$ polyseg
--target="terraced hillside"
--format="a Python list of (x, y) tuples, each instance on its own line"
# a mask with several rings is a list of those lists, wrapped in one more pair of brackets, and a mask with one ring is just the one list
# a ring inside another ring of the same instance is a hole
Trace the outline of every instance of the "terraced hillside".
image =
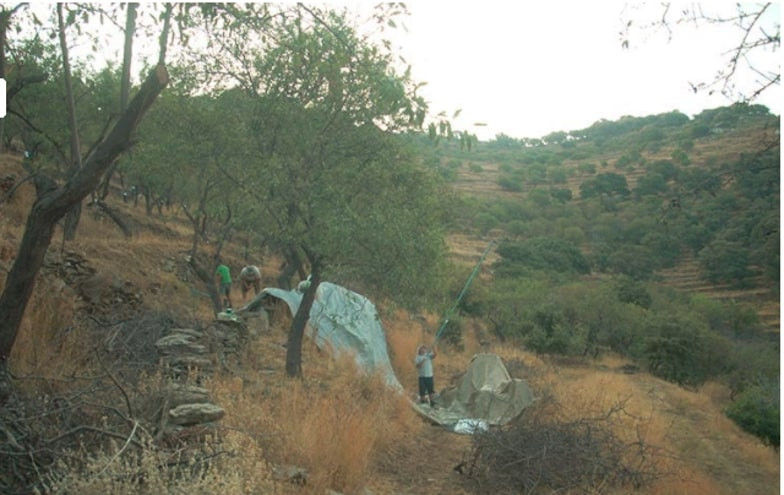
[[(442, 167), (448, 163), (453, 169), (453, 187), (463, 196), (493, 212), (497, 204), (520, 205), (512, 215), (547, 208), (553, 200), (547, 196), (555, 189), (568, 189), (572, 197), (566, 203), (582, 208), (581, 185), (601, 175), (614, 174), (624, 177), (631, 198), (640, 196), (636, 189), (642, 180), (650, 180), (653, 165), (665, 163), (679, 171), (698, 178), (687, 184), (666, 177), (666, 188), (649, 197), (660, 201), (658, 222), (664, 224), (673, 205), (688, 215), (700, 208), (697, 189), (708, 180), (717, 184), (711, 195), (726, 189), (739, 179), (727, 171), (727, 164), (739, 163), (742, 157), (778, 146), (781, 131), (771, 118), (756, 120), (752, 118), (743, 125), (713, 128), (703, 136), (682, 138), (690, 132), (671, 132), (654, 146), (642, 146), (630, 138), (628, 144), (599, 146), (579, 141), (533, 146), (499, 146), (499, 142), (480, 143), (473, 152), (448, 151), (441, 158)], [(657, 269), (654, 279), (665, 286), (688, 292), (699, 293), (718, 300), (735, 302), (754, 307), (766, 331), (778, 333), (780, 318), (778, 283), (757, 274), (747, 277), (742, 283), (710, 283), (694, 254), (699, 248), (686, 249), (671, 268)], [(556, 231), (570, 228), (565, 218), (554, 222), (545, 218), (538, 227), (530, 227), (530, 218), (521, 218), (515, 222), (469, 227), (449, 239), (455, 259), (467, 263), (477, 260), (489, 239), (511, 237), (525, 238), (534, 235), (549, 235), (547, 223)], [(590, 255), (593, 234), (584, 228), (584, 234), (574, 237), (583, 252)], [(621, 221), (627, 223), (636, 219), (627, 215)], [(616, 214), (623, 217), (623, 206)], [(694, 216), (706, 215), (699, 210)], [(585, 210), (583, 215), (596, 215)], [(751, 272), (759, 271), (752, 265)]]
[(703, 278), (697, 260), (691, 255), (685, 254), (682, 262), (675, 267), (658, 272), (662, 284), (679, 290), (700, 293), (718, 300), (735, 302), (747, 304), (755, 309), (766, 332), (779, 334), (780, 326), (780, 311), (779, 292), (777, 287), (773, 287), (760, 276), (754, 278), (749, 281), (750, 288), (739, 289), (731, 284), (712, 284)]

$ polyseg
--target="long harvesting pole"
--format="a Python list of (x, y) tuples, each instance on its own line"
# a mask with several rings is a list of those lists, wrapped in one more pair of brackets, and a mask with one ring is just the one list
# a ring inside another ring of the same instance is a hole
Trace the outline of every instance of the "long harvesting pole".
[(479, 270), (480, 267), (493, 245), (495, 241), (491, 241), (486, 248), (465, 284), (452, 307), (445, 313), (443, 321), (435, 336), (434, 345), (438, 340), (445, 329), (450, 317), (457, 307), (462, 299)]

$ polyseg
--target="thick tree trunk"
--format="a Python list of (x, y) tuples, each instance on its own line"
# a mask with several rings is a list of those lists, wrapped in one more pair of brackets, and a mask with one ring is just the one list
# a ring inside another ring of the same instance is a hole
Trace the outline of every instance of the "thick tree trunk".
[(28, 217), (23, 237), (16, 257), (11, 269), (7, 275), (6, 282), (0, 301), (0, 363), (5, 362), (12, 348), (28, 302), (33, 290), (35, 278), (42, 264), (52, 238), (55, 226), (58, 218), (55, 212), (50, 211), (37, 201)]
[(83, 167), (62, 186), (57, 188), (52, 185), (38, 195), (29, 215), (18, 254), (8, 274), (3, 292), (0, 296), (0, 362), (7, 360), (17, 335), (19, 327), (34, 286), (34, 280), (43, 263), (44, 257), (50, 243), (55, 224), (71, 208), (96, 189), (103, 173), (129, 145), (131, 136), (146, 112), (169, 81), (168, 71), (160, 64), (150, 74), (129, 106), (106, 137), (85, 160)]
[(320, 283), (320, 274), (319, 263), (312, 263), (311, 284), (305, 292), (302, 300), (293, 320), (289, 333), (287, 343), (286, 366), (286, 372), (289, 377), (298, 377), (302, 375), (301, 363), (302, 343), (305, 326), (309, 318), (311, 308), (315, 299), (316, 292)]
[(287, 290), (291, 290), (291, 278), (295, 273), (299, 273), (301, 279), (305, 279), (304, 271), (301, 259), (295, 248), (286, 248), (284, 251), (284, 263), (277, 281), (279, 287)]
[(200, 263), (195, 255), (191, 255), (189, 260), (189, 264), (193, 268), (194, 272), (203, 283), (206, 289), (212, 304), (215, 314), (221, 312), (222, 308), (221, 300), (215, 285), (215, 281), (212, 270), (205, 268), (203, 264)]
[(152, 214), (153, 208), (152, 195), (151, 191), (149, 187), (145, 186), (144, 188), (145, 208), (146, 215), (151, 216)]
[(82, 207), (81, 201), (72, 207), (66, 214), (63, 226), (63, 234), (65, 239), (70, 241), (75, 239), (81, 215)]

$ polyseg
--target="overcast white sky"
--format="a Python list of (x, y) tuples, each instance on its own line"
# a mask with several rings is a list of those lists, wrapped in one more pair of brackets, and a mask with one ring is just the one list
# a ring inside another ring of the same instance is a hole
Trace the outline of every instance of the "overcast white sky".
[[(626, 3), (622, 1), (470, 1), (417, 1), (407, 3), (411, 14), (405, 23), (409, 32), (398, 35), (402, 53), (411, 64), (414, 77), (429, 84), (422, 91), (435, 110), (463, 109), (456, 126), (476, 133), (480, 139), (491, 139), (500, 132), (515, 137), (539, 137), (553, 131), (585, 128), (601, 118), (616, 119), (624, 115), (643, 116), (677, 109), (691, 116), (706, 108), (714, 108), (732, 103), (721, 95), (693, 94), (688, 82), (708, 81), (725, 62), (721, 55), (739, 41), (738, 30), (732, 26), (677, 29), (668, 44), (666, 34), (637, 36), (628, 50), (622, 49), (619, 33), (622, 27), (621, 19)], [(776, 85), (756, 101), (780, 115), (781, 89)], [(735, 2), (706, 2), (706, 11), (720, 5), (732, 11)], [(778, 71), (780, 53), (767, 53)], [(777, 3), (771, 17), (780, 23), (780, 9)], [(653, 12), (661, 13), (659, 2), (650, 2)], [(473, 127), (474, 122), (485, 122), (487, 127)], [(638, 9), (640, 1), (626, 8)]]
[[(406, 3), (411, 15), (405, 18), (406, 30), (395, 29), (393, 40), (412, 67), (413, 78), (429, 83), (421, 90), (434, 112), (462, 110), (453, 127), (475, 133), (481, 140), (493, 139), (499, 132), (514, 137), (540, 137), (554, 131), (582, 129), (601, 119), (615, 120), (624, 115), (644, 116), (678, 109), (691, 117), (705, 109), (727, 105), (732, 102), (719, 93), (710, 96), (690, 90), (689, 82), (709, 81), (718, 70), (726, 65), (726, 52), (740, 41), (739, 29), (730, 25), (676, 28), (669, 43), (665, 32), (636, 34), (629, 49), (622, 49), (620, 34), (625, 19), (652, 20), (662, 15), (659, 1), (648, 2), (615, 0), (536, 0), (532, 1), (496, 0), (415, 0)], [(377, 0), (322, 0), (335, 7), (344, 6), (364, 19)], [(780, 86), (774, 86), (756, 100), (779, 116), (783, 99)], [(715, 0), (704, 3), (707, 12), (734, 13), (735, 1)], [(767, 51), (757, 65), (780, 72), (780, 53)], [(774, 2), (765, 23), (781, 22), (780, 4)], [(122, 44), (119, 40), (106, 55), (117, 62)], [(737, 81), (748, 80), (752, 73), (743, 70)], [(43, 12), (49, 11), (45, 5), (36, 6)], [(478, 122), (487, 126), (474, 126)]]

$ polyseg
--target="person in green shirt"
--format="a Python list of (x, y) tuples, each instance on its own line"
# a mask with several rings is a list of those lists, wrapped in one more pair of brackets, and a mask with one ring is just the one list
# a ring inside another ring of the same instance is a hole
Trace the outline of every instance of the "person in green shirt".
[(232, 281), (229, 267), (222, 263), (221, 263), (219, 258), (215, 258), (218, 265), (215, 272), (216, 278), (219, 288), (219, 297), (222, 298), (221, 303), (224, 309), (232, 308), (230, 297), (230, 294)]

